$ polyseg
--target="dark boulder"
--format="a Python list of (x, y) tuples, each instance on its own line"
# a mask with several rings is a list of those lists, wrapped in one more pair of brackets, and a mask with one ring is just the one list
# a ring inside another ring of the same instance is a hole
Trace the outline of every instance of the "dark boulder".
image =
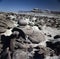
[(54, 35), (54, 39), (56, 39), (60, 38), (60, 35), (56, 35), (55, 37)]
[(16, 31), (19, 32), (19, 33), (17, 38), (21, 37), (20, 36), (26, 40), (26, 35), (21, 29), (14, 27), (12, 30), (12, 32)]
[(56, 56), (57, 55), (60, 55), (60, 42), (54, 42), (56, 43), (50, 42), (46, 42), (47, 46), (48, 47), (55, 51)]
[(40, 51), (35, 51), (35, 53), (33, 57), (33, 59), (44, 59), (44, 54), (39, 54), (38, 52)]

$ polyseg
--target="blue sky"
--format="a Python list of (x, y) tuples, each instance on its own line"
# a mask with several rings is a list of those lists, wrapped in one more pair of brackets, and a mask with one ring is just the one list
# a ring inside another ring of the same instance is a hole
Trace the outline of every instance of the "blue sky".
[(51, 10), (55, 10), (60, 11), (60, 0), (0, 0), (0, 11), (13, 11), (26, 10), (30, 10), (34, 8), (39, 8), (43, 10), (47, 9)]

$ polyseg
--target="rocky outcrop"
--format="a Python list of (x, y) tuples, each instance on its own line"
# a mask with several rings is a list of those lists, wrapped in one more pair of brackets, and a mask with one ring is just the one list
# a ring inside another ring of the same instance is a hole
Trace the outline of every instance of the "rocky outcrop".
[[(43, 16), (42, 18), (39, 14), (39, 16), (34, 15), (36, 16), (29, 15), (28, 17), (28, 15), (24, 15), (24, 16), (20, 14), (16, 14), (16, 15), (11, 13), (12, 14), (8, 13), (7, 14), (5, 13), (4, 13), (0, 15), (0, 59), (55, 59), (53, 58), (58, 59), (60, 58), (60, 29), (59, 25), (60, 27), (60, 22), (59, 18), (51, 17), (53, 18), (49, 17), (44, 16), (46, 17)], [(9, 16), (13, 18), (13, 17), (9, 15), (13, 15), (13, 16), (15, 15), (15, 19), (11, 19), (7, 17)], [(18, 22), (18, 27), (17, 25)]]

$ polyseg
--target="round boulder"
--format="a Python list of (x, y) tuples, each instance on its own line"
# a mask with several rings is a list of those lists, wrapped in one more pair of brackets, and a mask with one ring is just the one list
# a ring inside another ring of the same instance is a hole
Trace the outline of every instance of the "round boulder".
[(18, 24), (23, 26), (27, 25), (27, 21), (22, 19), (21, 18), (18, 22)]
[(39, 32), (33, 32), (29, 37), (30, 41), (33, 43), (37, 44), (45, 40), (45, 38), (43, 34)]

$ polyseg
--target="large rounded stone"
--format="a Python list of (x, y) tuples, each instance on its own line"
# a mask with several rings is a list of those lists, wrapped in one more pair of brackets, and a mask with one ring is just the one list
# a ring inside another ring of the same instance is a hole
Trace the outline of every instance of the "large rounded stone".
[(28, 59), (28, 55), (27, 52), (25, 52), (21, 50), (16, 50), (18, 51), (15, 51), (13, 55), (13, 59)]
[(27, 25), (27, 21), (22, 19), (21, 18), (18, 22), (20, 26), (21, 25), (23, 26)]
[(45, 40), (45, 38), (43, 34), (39, 32), (33, 32), (29, 37), (33, 44), (34, 43), (39, 43)]
[(34, 32), (33, 31), (31, 27), (27, 28), (21, 28), (24, 32), (25, 34), (30, 35)]

